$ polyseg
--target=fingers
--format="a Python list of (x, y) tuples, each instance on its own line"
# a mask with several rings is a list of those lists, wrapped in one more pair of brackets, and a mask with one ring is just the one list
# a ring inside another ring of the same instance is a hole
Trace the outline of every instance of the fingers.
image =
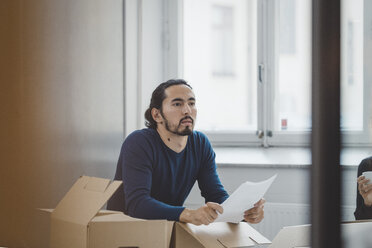
[(213, 209), (209, 207), (208, 206), (206, 210), (209, 215), (212, 219), (214, 221), (218, 216), (217, 212)]
[(364, 176), (359, 176), (357, 180), (358, 184), (358, 189), (360, 194), (363, 194), (367, 192), (372, 189), (372, 184), (369, 184), (370, 180), (365, 178)]
[(369, 185), (364, 184), (363, 187), (362, 185), (360, 191), (362, 191), (362, 193), (366, 193), (369, 192), (372, 188), (372, 184), (367, 184)]
[[(201, 207), (197, 210), (195, 210), (194, 218), (190, 222), (196, 225), (202, 225), (200, 224), (208, 225), (213, 222), (214, 222), (217, 217), (218, 217), (218, 213), (222, 214), (223, 212), (223, 208), (220, 204), (212, 202), (207, 202), (206, 205), (205, 205)], [(255, 205), (254, 203), (254, 207), (244, 212), (244, 220), (250, 223), (259, 223), (264, 217), (264, 210), (263, 210), (265, 202), (266, 202), (265, 199), (260, 199)]]
[(362, 175), (358, 177), (357, 180), (358, 183), (362, 180), (366, 178)]
[(207, 202), (205, 206), (205, 210), (208, 215), (208, 219), (210, 222), (210, 223), (214, 221), (218, 216), (218, 213), (223, 213), (223, 208), (220, 204), (212, 202)]
[(261, 199), (256, 203), (255, 202), (254, 207), (259, 207), (263, 205), (265, 205), (263, 204), (267, 201), (263, 198)]
[(264, 217), (264, 207), (265, 199), (262, 199), (255, 204), (254, 203), (254, 207), (244, 212), (244, 220), (250, 223), (259, 223)]
[(201, 207), (195, 211), (193, 220), (191, 221), (190, 222), (196, 225), (202, 225), (200, 224), (208, 225), (213, 222), (218, 216), (218, 211), (219, 213), (223, 212), (223, 209), (221, 205), (216, 203), (210, 202), (207, 203), (207, 204)]
[(359, 185), (367, 184), (371, 181), (369, 179), (362, 177), (364, 178), (358, 178), (357, 182), (358, 182)]
[[(249, 213), (244, 215), (244, 220), (250, 223), (255, 224), (261, 222), (261, 221), (264, 217), (264, 212), (263, 208), (259, 207), (258, 209), (254, 208), (248, 211), (245, 211)], [(253, 211), (256, 210), (258, 211)]]
[(204, 218), (201, 218), (201, 223), (205, 225), (209, 225), (210, 223), (214, 222), (215, 218), (209, 213), (211, 212), (207, 212), (204, 216)]
[(245, 211), (244, 214), (246, 216), (258, 216), (263, 210), (264, 206), (263, 205), (259, 207), (255, 207)]
[(264, 208), (264, 204), (266, 201), (266, 200), (262, 198), (258, 202), (254, 204), (254, 207), (250, 209), (245, 211), (244, 214), (246, 215), (254, 213), (258, 213)]
[(223, 208), (220, 204), (212, 202), (207, 202), (206, 205), (210, 208), (220, 213), (221, 215), (223, 212)]

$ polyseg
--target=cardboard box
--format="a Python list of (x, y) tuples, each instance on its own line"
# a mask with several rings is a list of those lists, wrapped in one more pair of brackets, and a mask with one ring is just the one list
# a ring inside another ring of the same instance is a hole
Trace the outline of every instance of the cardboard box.
[(169, 247), (173, 223), (163, 220), (154, 220), (148, 221), (129, 217), (120, 212), (110, 211), (99, 211), (121, 184), (121, 181), (111, 181), (107, 179), (81, 176), (59, 203), (54, 210), (50, 210), (51, 213), (50, 248), (92, 248), (145, 247)]
[[(310, 247), (311, 243), (311, 224), (305, 225), (291, 226), (283, 227), (275, 237), (271, 244), (269, 248), (300, 248)], [(369, 219), (369, 221), (355, 221), (345, 222), (341, 224), (341, 233), (342, 241), (345, 247), (372, 247), (372, 238), (370, 237), (370, 233), (372, 229), (372, 223)]]
[(310, 243), (311, 241), (310, 239), (311, 225), (300, 225), (296, 226), (291, 226), (283, 227), (278, 233), (273, 240), (271, 246), (270, 244), (269, 248), (283, 248), (310, 247)]
[(197, 226), (190, 224), (179, 223), (165, 220), (146, 220), (133, 218), (116, 211), (100, 210), (107, 201), (123, 182), (119, 181), (111, 181), (107, 179), (81, 176), (59, 203), (54, 210), (43, 210), (50, 213), (50, 248), (131, 248), (136, 247), (147, 248), (163, 248), (174, 247), (178, 248), (193, 247), (203, 247), (207, 248), (212, 247), (244, 247), (271, 243), (268, 240), (246, 223), (233, 224), (225, 223), (213, 223), (207, 226)]
[(196, 226), (192, 224), (178, 223), (175, 225), (174, 236), (175, 243), (174, 247), (181, 248), (191, 247), (196, 248), (217, 248), (254, 247), (258, 245), (271, 244), (271, 241), (264, 237), (247, 223), (243, 222), (236, 224), (232, 223), (219, 222), (215, 223), (212, 223), (207, 226), (205, 225)]

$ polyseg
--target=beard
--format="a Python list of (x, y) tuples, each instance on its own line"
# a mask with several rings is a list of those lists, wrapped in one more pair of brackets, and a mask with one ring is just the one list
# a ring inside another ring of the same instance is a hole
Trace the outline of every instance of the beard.
[(180, 120), (178, 125), (171, 125), (162, 112), (161, 110), (160, 112), (162, 117), (163, 117), (165, 125), (166, 130), (174, 134), (181, 136), (188, 136), (192, 134), (193, 130), (193, 126), (185, 126), (185, 127), (182, 131), (181, 128), (181, 122), (187, 119), (190, 119), (194, 124), (194, 120), (189, 116), (187, 116), (183, 118)]

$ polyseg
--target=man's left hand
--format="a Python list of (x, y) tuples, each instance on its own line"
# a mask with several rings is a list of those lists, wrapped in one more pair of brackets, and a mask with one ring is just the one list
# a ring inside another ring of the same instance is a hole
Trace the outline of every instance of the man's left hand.
[(255, 204), (254, 203), (254, 207), (244, 212), (244, 219), (245, 221), (250, 223), (255, 224), (259, 223), (264, 217), (264, 205), (265, 201), (266, 200), (262, 199)]

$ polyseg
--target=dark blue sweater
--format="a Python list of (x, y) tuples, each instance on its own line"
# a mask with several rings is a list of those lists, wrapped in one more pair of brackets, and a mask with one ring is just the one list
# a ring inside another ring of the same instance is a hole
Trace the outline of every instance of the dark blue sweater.
[(194, 131), (188, 138), (187, 144), (184, 150), (179, 153), (176, 153), (164, 144), (156, 130), (149, 128), (138, 130), (129, 135), (123, 143), (117, 167), (115, 178), (117, 180), (123, 180), (123, 189), (117, 191), (108, 204), (108, 209), (120, 210), (133, 217), (148, 219), (161, 219), (174, 220), (178, 221), (181, 213), (184, 209), (183, 205), (193, 186), (197, 180), (202, 195), (206, 202), (213, 202), (222, 203), (228, 196), (221, 183), (216, 172), (215, 155), (210, 143), (205, 135), (200, 132)]

